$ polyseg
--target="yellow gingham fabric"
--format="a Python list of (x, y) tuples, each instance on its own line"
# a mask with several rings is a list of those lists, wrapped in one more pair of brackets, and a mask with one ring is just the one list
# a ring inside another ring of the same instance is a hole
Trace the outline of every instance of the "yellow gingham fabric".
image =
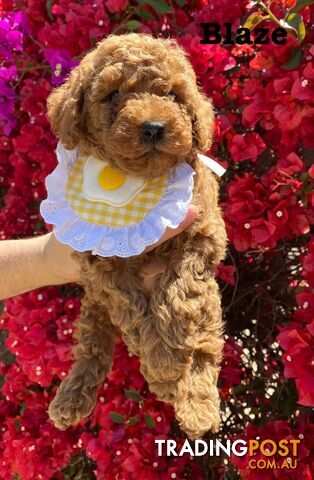
[(167, 184), (168, 179), (166, 175), (148, 181), (143, 190), (128, 204), (122, 207), (111, 206), (102, 202), (92, 202), (83, 197), (82, 189), (83, 183), (83, 170), (86, 159), (85, 157), (79, 157), (76, 162), (70, 173), (67, 185), (66, 193), (67, 199), (71, 207), (77, 214), (81, 218), (93, 224), (103, 225), (115, 227), (126, 226), (140, 222), (153, 207), (156, 206), (160, 199), (163, 195)]

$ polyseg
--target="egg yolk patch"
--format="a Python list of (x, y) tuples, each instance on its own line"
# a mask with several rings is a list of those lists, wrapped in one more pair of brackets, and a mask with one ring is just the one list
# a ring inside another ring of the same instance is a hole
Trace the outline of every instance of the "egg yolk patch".
[(113, 168), (106, 162), (100, 160), (92, 156), (88, 156), (86, 159), (83, 170), (83, 195), (86, 200), (93, 202), (100, 202), (105, 203), (111, 206), (122, 207), (130, 203), (139, 193), (145, 186), (147, 182), (143, 177), (131, 177)]
[[(66, 191), (66, 196), (70, 206), (76, 213), (79, 217), (92, 224), (102, 225), (116, 227), (132, 225), (141, 222), (149, 212), (157, 205), (164, 194), (168, 181), (168, 175), (164, 175), (147, 181), (144, 187), (124, 206), (118, 206), (110, 205), (102, 201), (90, 201), (83, 195), (84, 168), (86, 161), (86, 157), (79, 156), (69, 175)], [(98, 173), (98, 182), (102, 189), (114, 192), (120, 187), (124, 188), (124, 184), (127, 183), (127, 177), (111, 168), (108, 164)]]
[(125, 183), (126, 179), (124, 175), (118, 171), (109, 166), (105, 166), (99, 174), (98, 179), (99, 185), (105, 190), (115, 190), (122, 186)]

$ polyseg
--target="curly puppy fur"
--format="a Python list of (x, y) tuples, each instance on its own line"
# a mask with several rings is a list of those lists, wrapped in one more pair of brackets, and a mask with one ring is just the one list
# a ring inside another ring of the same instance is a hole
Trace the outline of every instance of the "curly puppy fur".
[[(87, 54), (62, 86), (52, 92), (48, 100), (48, 114), (53, 130), (67, 149), (79, 148), (84, 154), (92, 154), (128, 175), (139, 175), (151, 178), (162, 174), (181, 162), (187, 162), (196, 170), (193, 202), (198, 208), (198, 217), (189, 228), (151, 252), (124, 259), (116, 257), (104, 258), (86, 253), (74, 253), (80, 263), (85, 293), (80, 316), (77, 322), (77, 344), (74, 351), (75, 361), (67, 379), (63, 381), (49, 409), (50, 417), (58, 428), (65, 429), (90, 414), (94, 406), (99, 386), (111, 369), (114, 343), (120, 332), (131, 351), (140, 356), (142, 373), (158, 399), (172, 403), (180, 426), (192, 439), (201, 436), (208, 430), (217, 431), (220, 422), (217, 383), (223, 345), (220, 297), (214, 274), (215, 268), (224, 256), (226, 240), (225, 228), (218, 202), (218, 185), (214, 174), (198, 160), (197, 153), (206, 152), (210, 147), (213, 123), (212, 105), (198, 89), (194, 72), (182, 49), (174, 41), (133, 34), (111, 36), (99, 43), (96, 49)], [(163, 261), (167, 264), (165, 272), (159, 275), (151, 293), (146, 290), (138, 272), (153, 258)], [(158, 121), (164, 125), (162, 137), (153, 141), (143, 137), (143, 122)]]

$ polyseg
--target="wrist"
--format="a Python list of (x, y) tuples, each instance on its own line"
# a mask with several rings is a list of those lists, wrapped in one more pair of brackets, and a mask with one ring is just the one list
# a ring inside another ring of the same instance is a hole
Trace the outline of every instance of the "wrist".
[(54, 284), (61, 284), (73, 282), (77, 282), (79, 279), (79, 266), (72, 256), (73, 249), (66, 245), (60, 243), (56, 238), (53, 232), (50, 232), (42, 237), (42, 255), (44, 268), (48, 269), (50, 273), (54, 278)]

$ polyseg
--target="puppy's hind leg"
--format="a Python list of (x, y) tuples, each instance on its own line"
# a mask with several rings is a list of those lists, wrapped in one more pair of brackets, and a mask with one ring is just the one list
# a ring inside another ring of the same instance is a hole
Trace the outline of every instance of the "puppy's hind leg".
[(191, 439), (201, 437), (207, 430), (218, 431), (220, 418), (219, 411), (220, 404), (217, 383), (223, 345), (223, 327), (218, 286), (213, 276), (216, 247), (211, 240), (201, 236), (192, 239), (190, 246), (186, 243), (184, 255), (178, 250), (169, 257), (167, 270), (156, 284), (149, 305), (151, 316), (142, 324), (141, 335), (141, 370), (148, 382), (150, 389), (159, 399), (173, 404), (177, 418), (181, 427)]
[(79, 343), (74, 347), (74, 354), (75, 360), (67, 379), (62, 382), (54, 399), (50, 405), (48, 412), (50, 418), (58, 429), (65, 429), (72, 425), (77, 423), (90, 414), (95, 404), (98, 390), (100, 384), (110, 370), (112, 366), (114, 346), (114, 342), (116, 335), (116, 329), (111, 323), (109, 315), (103, 306), (94, 303), (85, 295), (82, 302), (81, 312), (76, 324), (78, 331), (76, 335)]

